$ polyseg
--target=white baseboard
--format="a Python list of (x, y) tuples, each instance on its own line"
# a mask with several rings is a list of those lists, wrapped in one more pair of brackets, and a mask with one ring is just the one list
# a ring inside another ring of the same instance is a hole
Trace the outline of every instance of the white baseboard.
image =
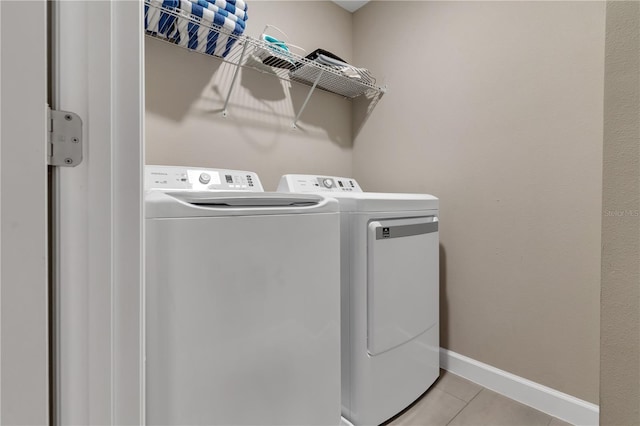
[(440, 348), (440, 365), (444, 369), (493, 391), (574, 425), (599, 425), (599, 406), (507, 372), (451, 351)]

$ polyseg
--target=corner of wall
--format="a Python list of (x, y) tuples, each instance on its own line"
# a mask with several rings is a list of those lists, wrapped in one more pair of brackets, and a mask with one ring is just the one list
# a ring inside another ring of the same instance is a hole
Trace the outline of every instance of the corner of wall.
[(640, 312), (639, 298), (640, 294), (640, 108), (640, 3), (633, 1), (607, 1), (606, 18), (603, 167), (602, 267), (601, 296), (600, 423), (606, 425), (640, 424)]

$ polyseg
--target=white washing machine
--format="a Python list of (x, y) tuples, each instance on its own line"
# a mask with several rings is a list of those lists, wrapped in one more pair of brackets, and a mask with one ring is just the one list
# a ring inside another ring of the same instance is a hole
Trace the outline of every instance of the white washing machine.
[(430, 195), (370, 193), (363, 192), (355, 179), (307, 175), (285, 175), (281, 179), (278, 191), (306, 194), (313, 193), (328, 193), (339, 201), (341, 211), (342, 279), (342, 415), (355, 425), (378, 425), (399, 413), (417, 399), (432, 385), (439, 375), (439, 266), (438, 199)]
[(264, 193), (258, 175), (250, 172), (186, 167), (147, 166), (145, 170), (146, 240), (146, 339), (146, 424), (179, 425), (308, 425), (340, 424), (340, 296), (339, 217), (337, 201), (318, 194), (305, 195)]

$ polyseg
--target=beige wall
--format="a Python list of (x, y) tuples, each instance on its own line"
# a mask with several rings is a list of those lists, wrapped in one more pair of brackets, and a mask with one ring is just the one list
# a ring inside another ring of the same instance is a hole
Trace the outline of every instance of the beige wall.
[[(602, 198), (602, 157), (605, 6), (597, 2), (372, 2), (352, 15), (329, 2), (252, 1), (247, 34), (258, 36), (267, 22), (285, 30), (293, 42), (312, 50), (320, 46), (369, 69), (390, 88), (365, 124), (353, 119), (350, 103), (336, 96), (320, 92), (314, 95), (297, 131), (291, 130), (291, 121), (307, 94), (307, 87), (282, 83), (274, 77), (243, 70), (232, 99), (227, 119), (219, 114), (231, 79), (231, 68), (210, 57), (193, 54), (152, 39), (146, 38), (146, 155), (148, 164), (173, 164), (250, 169), (259, 173), (267, 189), (275, 189), (279, 175), (289, 172), (354, 175), (367, 190), (430, 192), (442, 198), (442, 344), (449, 349), (597, 404), (598, 400), (600, 249)], [(352, 153), (352, 130), (358, 133)]]
[(601, 347), (601, 388), (600, 401), (602, 425), (640, 425), (640, 287), (640, 223), (639, 216), (640, 204), (640, 2), (607, 1), (604, 117), (603, 198), (602, 240)]
[(598, 403), (600, 257), (605, 5), (599, 2), (371, 2), (354, 14), (354, 62), (368, 67), (390, 87), (354, 141), (354, 175), (366, 190), (428, 192), (441, 197), (442, 280), (441, 285), (442, 345), (454, 351), (585, 400)]
[[(232, 97), (228, 117), (224, 119), (220, 113), (232, 76), (232, 67), (208, 56), (196, 54), (146, 37), (146, 163), (216, 167), (257, 171), (267, 190), (275, 190), (280, 176), (285, 173), (314, 173), (336, 175), (352, 175), (351, 124), (351, 104), (338, 96), (319, 91), (314, 94), (298, 125), (299, 130), (293, 130), (291, 124), (309, 90), (307, 86), (284, 83), (275, 77), (248, 70), (242, 70)], [(310, 52), (321, 46), (348, 60), (352, 58), (352, 14), (329, 1), (255, 1), (249, 2), (248, 34), (258, 38), (266, 23), (275, 25), (287, 33), (292, 43), (302, 46)], [(275, 29), (267, 32), (280, 38)]]

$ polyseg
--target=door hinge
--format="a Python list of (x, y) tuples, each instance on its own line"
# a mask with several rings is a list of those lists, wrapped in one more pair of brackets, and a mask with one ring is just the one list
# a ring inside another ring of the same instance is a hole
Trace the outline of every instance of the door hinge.
[(72, 112), (53, 110), (49, 107), (47, 120), (48, 122), (48, 151), (49, 165), (55, 166), (74, 167), (78, 165), (82, 162), (82, 120), (78, 115)]

